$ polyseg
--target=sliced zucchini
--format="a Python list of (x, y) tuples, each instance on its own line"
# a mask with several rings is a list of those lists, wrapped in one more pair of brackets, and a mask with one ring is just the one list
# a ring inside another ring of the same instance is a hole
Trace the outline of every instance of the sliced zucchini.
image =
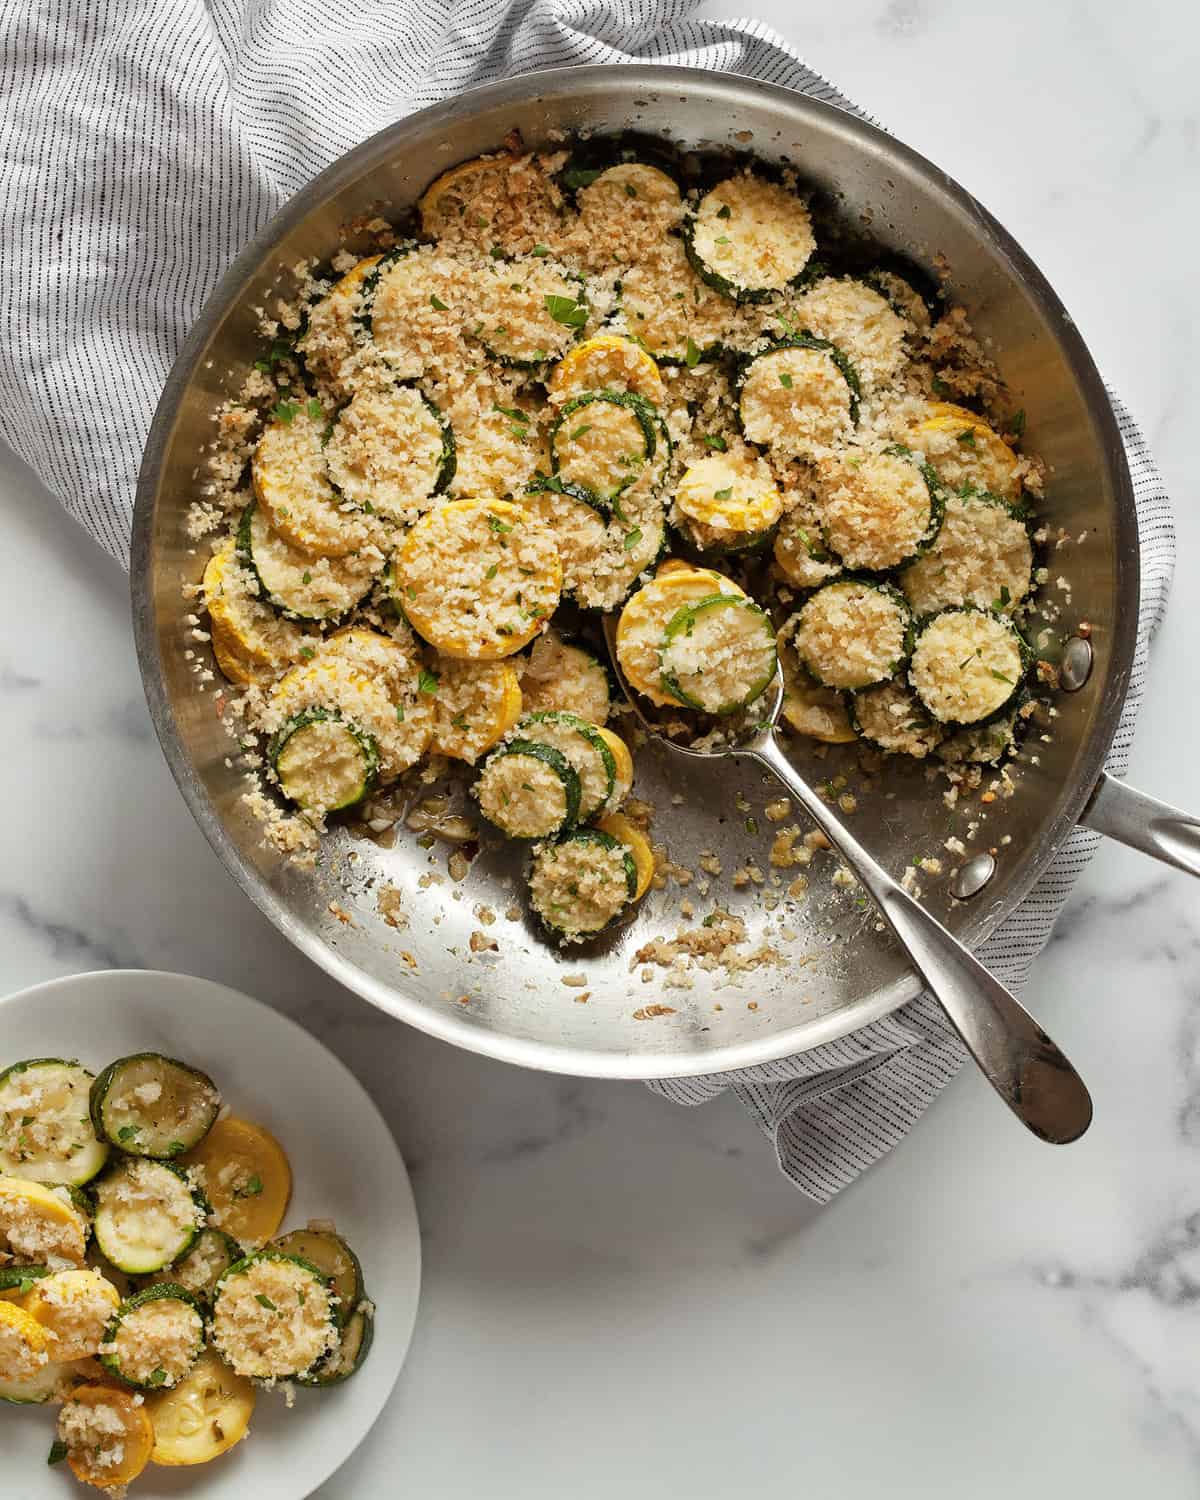
[(823, 460), (817, 467), (817, 489), (823, 537), (829, 548), (851, 569), (874, 572), (897, 568), (928, 548), (937, 536), (944, 513), (943, 491), (929, 468), (913, 462), (903, 450), (881, 453), (861, 453)]
[(415, 630), (444, 654), (460, 659), (495, 660), (512, 654), (539, 634), (558, 605), (562, 582), (562, 567), (553, 535), (532, 513), (506, 502), (476, 499), (450, 502), (427, 514), (409, 531), (395, 563), (396, 586), (404, 612)]
[[(210, 616), (214, 642), (221, 640), (234, 664), (245, 663), (247, 670), (232, 677), (232, 681), (254, 682), (256, 670), (279, 671), (299, 658), (309, 637), (296, 624), (282, 617), (261, 598), (257, 577), (239, 556), (235, 540), (228, 538), (210, 558), (203, 577), (204, 602)], [(230, 677), (223, 661), (222, 670)]]
[(388, 372), (404, 380), (415, 380), (428, 372), (431, 366), (446, 365), (462, 356), (461, 332), (466, 310), (462, 307), (459, 268), (434, 248), (408, 241), (388, 251), (364, 279), (356, 319), (359, 336)]
[(903, 754), (922, 760), (937, 747), (945, 736), (945, 729), (933, 720), (904, 681), (895, 680), (849, 694), (849, 712), (854, 728), (861, 737), (885, 752)]
[(776, 675), (777, 659), (774, 629), (768, 616), (750, 600), (721, 592), (681, 606), (666, 626), (660, 651), (660, 671), (664, 689), (689, 707), (712, 714), (724, 715), (740, 711), (760, 696)]
[(19, 1260), (34, 1264), (64, 1262), (78, 1265), (83, 1263), (89, 1234), (88, 1220), (72, 1200), (67, 1185), (47, 1185), (18, 1177), (0, 1176), (0, 1250)]
[(508, 499), (521, 496), (540, 467), (549, 472), (550, 464), (543, 423), (546, 408), (534, 404), (528, 392), (487, 374), (464, 386), (450, 406), (456, 449), (456, 465), (453, 479), (445, 493), (452, 499), (483, 496)]
[(830, 341), (845, 353), (866, 389), (871, 390), (886, 386), (894, 379), (908, 358), (907, 337), (911, 328), (879, 291), (855, 277), (829, 277), (819, 278), (806, 289), (796, 308), (795, 319), (805, 331)]
[(637, 867), (631, 850), (615, 836), (596, 829), (582, 829), (569, 834), (559, 842), (540, 844), (535, 851), (529, 879), (530, 902), (534, 911), (552, 933), (564, 940), (578, 940), (601, 931), (620, 916), (634, 898), (638, 885)]
[(344, 1327), (356, 1311), (365, 1294), (361, 1265), (357, 1256), (345, 1239), (332, 1230), (308, 1227), (287, 1232), (272, 1242), (271, 1248), (312, 1264), (328, 1279), (335, 1299), (336, 1316), (339, 1327)]
[(1012, 613), (1027, 595), (1032, 585), (1033, 551), (1026, 522), (1002, 499), (983, 493), (966, 496), (947, 497), (942, 525), (928, 552), (911, 563), (900, 576), (900, 584), (915, 613), (923, 616), (948, 607), (968, 604), (1002, 613)]
[(93, 1124), (98, 1134), (129, 1155), (164, 1159), (174, 1158), (195, 1146), (213, 1125), (222, 1103), (219, 1091), (208, 1075), (190, 1065), (148, 1051), (120, 1059), (108, 1065), (92, 1084), (89, 1105)]
[[(301, 621), (323, 622), (346, 614), (365, 597), (386, 562), (383, 554), (375, 546), (363, 550), (360, 554), (341, 557), (312, 557), (291, 546), (273, 531), (264, 510), (252, 502), (243, 513), (237, 533), (237, 553), (257, 577), (262, 597), (278, 611)], [(296, 654), (303, 657), (306, 646)]]
[(309, 1373), (337, 1344), (336, 1303), (329, 1281), (314, 1264), (277, 1250), (266, 1250), (247, 1256), (230, 1267), (219, 1280), (214, 1297), (211, 1332), (213, 1346), (239, 1376), (262, 1379), (292, 1379)]
[(309, 309), (307, 326), (296, 342), (296, 351), (310, 377), (320, 386), (325, 387), (336, 400), (344, 399), (349, 392), (349, 383), (361, 358), (362, 343), (358, 320), (364, 284), (379, 264), (381, 256), (372, 256), (362, 260), (340, 279), (322, 299)]
[(169, 1281), (178, 1284), (193, 1295), (204, 1305), (209, 1304), (220, 1276), (236, 1261), (243, 1258), (244, 1252), (237, 1242), (225, 1231), (212, 1227), (208, 1227), (202, 1230), (189, 1250), (165, 1271), (157, 1275), (153, 1284)]
[(349, 1378), (360, 1368), (370, 1350), (374, 1335), (374, 1311), (361, 1306), (354, 1309), (339, 1331), (336, 1347), (308, 1374), (299, 1377), (300, 1383), (307, 1386), (322, 1387), (338, 1384)]
[(860, 389), (857, 376), (843, 352), (828, 341), (802, 335), (772, 345), (742, 365), (737, 382), (739, 420), (746, 439), (768, 449), (778, 460), (818, 458), (848, 442), (858, 421)]
[(519, 719), (522, 709), (521, 682), (517, 670), (509, 660), (494, 662), (463, 662), (439, 656), (433, 670), (438, 682), (434, 702), (434, 729), (430, 747), (433, 752), (474, 764), (479, 757), (502, 739)]
[(626, 221), (648, 207), (666, 210), (666, 217), (656, 216), (655, 225), (665, 233), (681, 217), (683, 205), (678, 183), (665, 170), (645, 162), (629, 160), (598, 170), (568, 168), (566, 177), (576, 190), (576, 204), (585, 223), (595, 222), (598, 226), (611, 219)]
[(511, 838), (546, 838), (571, 827), (578, 819), (581, 796), (580, 776), (561, 751), (549, 745), (518, 738), (507, 741), (491, 753), (473, 789), (484, 816)]
[(998, 717), (980, 724), (962, 728), (944, 738), (937, 748), (938, 758), (948, 765), (968, 764), (991, 765), (999, 763), (1016, 745), (1016, 731), (1021, 719), (1019, 704), (1025, 699), (1021, 694), (1017, 705), (1008, 709)]
[(306, 710), (289, 718), (272, 739), (267, 755), (283, 796), (307, 813), (323, 816), (354, 807), (363, 801), (378, 781), (379, 747), (367, 732), (341, 717), (340, 711), (319, 708)]
[(154, 1441), (151, 1463), (164, 1466), (191, 1466), (206, 1463), (228, 1451), (247, 1435), (256, 1402), (256, 1388), (248, 1378), (235, 1374), (215, 1352), (206, 1349), (184, 1379), (172, 1389), (151, 1396), (145, 1404), (153, 1425)]
[(700, 550), (717, 555), (751, 551), (765, 544), (769, 532), (782, 515), (782, 498), (766, 463), (748, 452), (728, 451), (712, 454), (690, 465), (680, 480), (675, 493), (676, 524)]
[(576, 816), (579, 821), (588, 821), (609, 806), (617, 785), (617, 763), (611, 747), (597, 726), (569, 712), (544, 711), (526, 715), (517, 726), (517, 736), (532, 742), (549, 745), (560, 751), (576, 771), (580, 787), (580, 800)]
[(203, 1193), (193, 1185), (185, 1171), (176, 1164), (144, 1158), (123, 1158), (97, 1181), (95, 1191), (97, 1205), (94, 1227), (97, 1248), (117, 1268), (132, 1276), (157, 1271), (183, 1256), (194, 1242), (205, 1220), (207, 1204)]
[(857, 690), (893, 678), (908, 659), (912, 618), (902, 595), (889, 585), (874, 580), (849, 577), (826, 584), (809, 596), (798, 612), (791, 636), (800, 662), (819, 685), (840, 690)]
[(631, 897), (634, 902), (639, 901), (650, 887), (655, 873), (655, 858), (650, 844), (644, 833), (624, 815), (618, 812), (612, 812), (596, 823), (596, 830), (616, 839), (626, 850), (633, 860), (636, 876), (636, 881)]
[(219, 1121), (185, 1162), (188, 1168), (203, 1184), (210, 1206), (209, 1222), (234, 1238), (240, 1245), (257, 1248), (266, 1244), (278, 1231), (291, 1196), (292, 1174), (287, 1155), (275, 1137), (262, 1126), (231, 1115)]
[(379, 780), (391, 780), (417, 761), (428, 747), (433, 725), (433, 697), (437, 683), (421, 665), (411, 633), (402, 629), (403, 638), (360, 627), (349, 627), (328, 636), (309, 663), (295, 667), (280, 680), (271, 694), (271, 722), (282, 725), (295, 715), (320, 708), (353, 725), (372, 740), (377, 748)]
[(12, 1266), (0, 1266), (0, 1301), (21, 1302), (33, 1289), (38, 1280), (52, 1274), (51, 1269), (44, 1265), (22, 1265)]
[(32, 1059), (13, 1064), (0, 1073), (0, 1173), (52, 1184), (82, 1185), (98, 1174), (107, 1159), (108, 1146), (95, 1132), (86, 1105), (94, 1076), (77, 1062), (60, 1059)]
[(597, 584), (605, 578), (605, 565), (612, 549), (608, 516), (610, 508), (582, 486), (565, 482), (557, 475), (546, 476), (538, 474), (521, 502), (554, 537), (563, 570), (562, 592), (586, 607), (592, 603)]
[(646, 400), (633, 392), (607, 391), (586, 392), (565, 402), (550, 432), (550, 446), (554, 473), (565, 483), (583, 488), (604, 509), (611, 509), (654, 460), (657, 444), (656, 413)]
[(746, 172), (725, 180), (706, 194), (684, 225), (684, 241), (690, 262), (701, 279), (719, 293), (736, 302), (760, 303), (800, 282), (816, 247), (809, 211), (801, 199), (782, 186)]
[(75, 1386), (61, 1409), (58, 1421), (58, 1437), (66, 1449), (66, 1460), (74, 1476), (81, 1482), (117, 1496), (146, 1469), (154, 1443), (153, 1428), (141, 1396), (108, 1383)]
[(533, 371), (561, 358), (580, 337), (590, 314), (583, 279), (543, 257), (530, 256), (519, 260), (492, 263), (481, 275), (478, 290), (479, 319), (471, 330), (494, 360), (506, 367)]
[(818, 522), (805, 505), (799, 505), (788, 511), (782, 518), (776, 531), (773, 549), (774, 560), (782, 576), (796, 588), (805, 590), (815, 588), (835, 577), (843, 571), (841, 562), (829, 550), (824, 541)]
[(991, 612), (969, 607), (947, 609), (922, 622), (916, 633), (908, 679), (922, 705), (939, 724), (975, 725), (1000, 716), (1021, 694), (1031, 652), (1010, 619)]
[(553, 369), (547, 387), (550, 400), (559, 404), (589, 391), (619, 391), (639, 395), (657, 408), (665, 403), (666, 391), (654, 358), (632, 338), (605, 332), (590, 338), (568, 351)]
[(1022, 487), (1020, 459), (984, 419), (967, 409), (952, 403), (930, 402), (922, 419), (909, 429), (905, 441), (924, 455), (943, 483), (953, 490), (960, 490), (965, 486), (986, 491), (1012, 503), (1019, 499)]
[(886, 258), (863, 274), (862, 280), (883, 296), (896, 314), (922, 333), (929, 329), (940, 304), (940, 288), (918, 268), (898, 258)]
[(610, 711), (610, 676), (607, 668), (589, 650), (565, 639), (552, 629), (534, 643), (525, 662), (521, 691), (525, 707), (532, 712), (556, 709), (574, 713), (599, 726), (606, 724)]
[(357, 511), (333, 488), (326, 468), (323, 441), (330, 417), (316, 400), (306, 403), (281, 403), (273, 420), (267, 424), (258, 442), (251, 464), (253, 492), (272, 531), (291, 547), (312, 557), (341, 558), (361, 550), (375, 539), (370, 518)]
[(200, 1304), (192, 1294), (177, 1283), (163, 1282), (139, 1291), (120, 1305), (108, 1326), (100, 1356), (101, 1365), (125, 1384), (140, 1391), (171, 1389), (185, 1379), (204, 1349), (205, 1326)]
[(660, 560), (667, 548), (667, 526), (661, 507), (647, 504), (630, 511), (623, 519), (614, 518), (609, 524), (603, 571), (584, 586), (576, 586), (575, 599), (583, 607), (605, 610), (615, 609), (625, 602), (643, 574)]
[(703, 283), (692, 269), (681, 239), (674, 236), (665, 239), (654, 258), (622, 269), (615, 323), (660, 363), (693, 368), (718, 357), (731, 331), (731, 308), (726, 300)]
[(71, 1362), (96, 1355), (104, 1338), (106, 1329), (121, 1300), (119, 1292), (99, 1271), (89, 1268), (72, 1268), (37, 1279), (22, 1304), (25, 1310), (46, 1329), (49, 1335), (49, 1354), (54, 1361)]
[(379, 514), (401, 524), (410, 525), (449, 484), (455, 472), (455, 444), (452, 429), (436, 406), (413, 386), (399, 385), (361, 389), (333, 420), (325, 446), (326, 471), (335, 490), (356, 509)]
[(629, 684), (655, 704), (682, 706), (682, 701), (667, 689), (662, 681), (660, 654), (667, 626), (680, 607), (720, 592), (743, 598), (745, 594), (735, 583), (707, 569), (685, 567), (669, 571), (664, 570), (635, 593), (624, 607), (618, 621), (616, 641), (617, 660)]

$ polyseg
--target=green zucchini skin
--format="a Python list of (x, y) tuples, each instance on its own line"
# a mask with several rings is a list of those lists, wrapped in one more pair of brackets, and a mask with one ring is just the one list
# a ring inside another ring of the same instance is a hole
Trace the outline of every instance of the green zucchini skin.
[(367, 344), (373, 340), (373, 304), (382, 276), (399, 262), (418, 248), (418, 241), (406, 240), (388, 250), (363, 280), (359, 293), (358, 307), (351, 320), (359, 341)]
[(257, 499), (251, 499), (241, 514), (235, 538), (235, 548), (238, 559), (253, 577), (257, 585), (259, 598), (279, 613), (289, 618), (305, 623), (323, 623), (328, 616), (303, 614), (293, 609), (283, 600), (270, 592), (255, 561), (253, 543), (253, 521), (258, 508)]
[(688, 706), (699, 711), (724, 715), (734, 713), (754, 702), (766, 689), (778, 671), (778, 659), (775, 647), (775, 631), (768, 615), (749, 598), (718, 593), (681, 606), (667, 623), (660, 655), (660, 663), (672, 640), (682, 633), (686, 633), (699, 615), (711, 609), (724, 608), (740, 608), (748, 610), (761, 618), (765, 634), (771, 645), (771, 666), (743, 698), (715, 709), (707, 708), (681, 686), (676, 675), (663, 667), (660, 678), (667, 690)]
[[(29, 1291), (32, 1287), (32, 1283), (53, 1273), (49, 1267), (41, 1265), (0, 1266), (0, 1293), (15, 1291)], [(24, 1286), (26, 1282), (30, 1283), (29, 1287)]]
[[(415, 382), (398, 380), (394, 382), (395, 389), (411, 389), (434, 419), (440, 431), (442, 445), (437, 477), (431, 494), (435, 496), (444, 493), (452, 482), (457, 470), (457, 448), (455, 436), (449, 420), (437, 405), (419, 387)], [(321, 446), (325, 447), (332, 436), (340, 414), (351, 402), (347, 401), (342, 403), (333, 414), (322, 435)], [(354, 504), (328, 472), (329, 467), (327, 463), (323, 466), (331, 488), (349, 505)], [(364, 511), (366, 506), (354, 506), (356, 510)]]
[[(215, 1318), (223, 1291), (231, 1281), (242, 1275), (258, 1262), (265, 1261), (285, 1262), (301, 1267), (317, 1282), (327, 1295), (330, 1311), (329, 1320), (331, 1327), (338, 1328), (336, 1304), (330, 1279), (312, 1262), (303, 1257), (268, 1247), (263, 1250), (249, 1253), (226, 1269), (216, 1283), (212, 1300), (212, 1311)], [(294, 1371), (288, 1378), (300, 1380), (311, 1373), (322, 1362), (318, 1360), (314, 1365), (303, 1371)], [(214, 1347), (221, 1353), (220, 1346), (214, 1342)]]
[(760, 359), (789, 348), (812, 350), (827, 353), (840, 372), (849, 390), (849, 411), (852, 424), (858, 426), (862, 391), (859, 377), (853, 364), (841, 348), (829, 340), (820, 338), (805, 330), (785, 338), (773, 340), (768, 346), (739, 360), (734, 380), (739, 430), (745, 435), (741, 406), (741, 392), (752, 367)]
[[(484, 770), (497, 759), (513, 755), (521, 755), (540, 760), (554, 771), (564, 788), (566, 810), (561, 825), (552, 833), (526, 836), (532, 839), (560, 836), (574, 827), (578, 818), (581, 794), (579, 778), (574, 768), (556, 748), (534, 740), (518, 738), (504, 742), (490, 753), (484, 763)], [(507, 837), (515, 839), (525, 836), (508, 833), (501, 825), (495, 824)]]
[[(373, 1344), (375, 1315), (357, 1308), (352, 1311), (340, 1330), (338, 1346), (309, 1372), (297, 1377), (298, 1383), (309, 1387), (324, 1388), (343, 1383), (359, 1370), (367, 1357)], [(357, 1335), (358, 1343), (349, 1368), (341, 1368), (342, 1355), (348, 1341)]]
[[(127, 1155), (159, 1160), (169, 1160), (191, 1149), (203, 1139), (214, 1122), (221, 1107), (221, 1096), (213, 1080), (206, 1074), (193, 1066), (157, 1053), (143, 1052), (118, 1059), (108, 1065), (96, 1078), (91, 1088), (89, 1108), (96, 1134)], [(210, 1094), (212, 1105), (198, 1120), (199, 1130), (182, 1127), (161, 1148), (155, 1149), (153, 1128), (138, 1127), (133, 1135), (122, 1135), (105, 1113), (108, 1103), (119, 1083), (122, 1071), (131, 1064), (154, 1064), (165, 1073), (174, 1071)]]
[(199, 1233), (188, 1251), (171, 1263), (165, 1274), (153, 1273), (154, 1279), (145, 1283), (147, 1287), (176, 1279), (189, 1260), (198, 1254), (206, 1240), (218, 1240), (226, 1260), (220, 1270), (205, 1287), (195, 1290), (189, 1289), (202, 1305), (210, 1305), (218, 1277), (234, 1263), (244, 1257), (245, 1253), (241, 1246), (226, 1232), (213, 1226), (206, 1226)]
[(124, 1163), (120, 1162), (99, 1180), (96, 1187), (96, 1212), (92, 1227), (95, 1245), (100, 1254), (118, 1270), (129, 1276), (141, 1276), (161, 1270), (186, 1255), (194, 1244), (211, 1210), (205, 1195), (174, 1162), (143, 1158), (130, 1158), (174, 1175), (186, 1185), (194, 1208), (193, 1222), (189, 1230), (182, 1234), (180, 1240), (158, 1259), (139, 1256), (140, 1264), (130, 1264), (129, 1252), (122, 1252), (110, 1239), (103, 1197), (103, 1188), (108, 1179), (121, 1171)]
[(598, 732), (596, 726), (579, 716), (564, 710), (544, 710), (524, 715), (516, 727), (523, 737), (537, 742), (537, 725), (546, 723), (562, 725), (572, 730), (586, 741), (599, 757), (604, 769), (606, 781), (605, 795), (598, 807), (585, 815), (589, 818), (604, 810), (612, 796), (616, 782), (616, 762), (611, 749)]
[[(653, 462), (658, 446), (658, 416), (652, 404), (635, 392), (605, 390), (596, 392), (584, 392), (565, 402), (550, 431), (549, 440), (553, 475), (557, 477), (560, 467), (558, 435), (576, 414), (594, 403), (605, 403), (622, 407), (633, 412), (643, 436), (643, 465), (648, 466)], [(576, 483), (571, 485), (571, 490), (586, 490), (593, 498), (591, 502), (602, 515), (621, 514), (619, 501), (623, 491), (637, 481), (637, 474), (610, 495), (604, 495), (592, 487)]]
[(537, 472), (526, 486), (526, 494), (549, 493), (561, 494), (587, 506), (593, 510), (603, 519), (607, 521), (612, 513), (611, 505), (605, 503), (591, 490), (581, 485), (563, 480), (556, 474), (546, 475)]
[[(205, 1346), (204, 1310), (196, 1297), (180, 1285), (168, 1281), (155, 1284), (140, 1291), (124, 1301), (113, 1316), (104, 1334), (104, 1344), (112, 1343), (124, 1319), (139, 1308), (153, 1302), (165, 1300), (179, 1302), (196, 1313), (200, 1321), (200, 1328), (191, 1363), (198, 1359)], [(119, 1357), (115, 1352), (102, 1353), (98, 1356), (101, 1364), (127, 1387), (145, 1392), (169, 1389), (177, 1382), (136, 1381), (122, 1370)], [(186, 1378), (186, 1372), (179, 1379)]]
[[(366, 1294), (361, 1263), (356, 1253), (342, 1235), (330, 1230), (314, 1230), (305, 1228), (286, 1232), (273, 1240), (268, 1248), (282, 1252), (316, 1264), (311, 1255), (305, 1256), (299, 1245), (292, 1243), (307, 1238), (328, 1242), (335, 1253), (346, 1257), (350, 1264), (353, 1284), (349, 1298), (341, 1298), (335, 1312), (335, 1318), (340, 1328), (344, 1327)], [(330, 1282), (337, 1293), (337, 1279), (335, 1273), (318, 1266)]]
[[(50, 1186), (66, 1186), (70, 1189), (79, 1188), (96, 1177), (106, 1164), (109, 1148), (102, 1134), (89, 1125), (91, 1139), (82, 1141), (70, 1164), (56, 1167), (50, 1177), (40, 1176), (46, 1164), (39, 1166), (36, 1156), (20, 1158), (7, 1151), (0, 1158), (0, 1173), (24, 1176), (43, 1182)], [(18, 1080), (23, 1075), (40, 1069), (69, 1070), (79, 1075), (78, 1082), (88, 1081), (88, 1095), (89, 1099), (94, 1076), (75, 1059), (51, 1058), (24, 1059), (0, 1071), (0, 1096), (8, 1082)]]
[(374, 788), (378, 779), (379, 757), (378, 745), (373, 736), (343, 717), (339, 711), (313, 707), (294, 715), (282, 725), (270, 742), (267, 753), (270, 764), (284, 796), (298, 806), (304, 805), (288, 791), (279, 768), (279, 761), (288, 744), (296, 734), (317, 723), (334, 722), (343, 726), (356, 743), (361, 753), (363, 762), (363, 775), (357, 791), (333, 807), (326, 808), (325, 812), (330, 814), (347, 810), (361, 804)]
[[(936, 541), (944, 521), (948, 494), (947, 488), (929, 463), (919, 459), (912, 449), (898, 442), (882, 449), (884, 455), (913, 459), (928, 492), (930, 504), (930, 520), (914, 551), (892, 566), (874, 573), (858, 568), (852, 576), (863, 580), (870, 578), (887, 583), (898, 573), (929, 551)], [(820, 531), (822, 546), (815, 551), (810, 547), (810, 555), (819, 560), (839, 559), (822, 527)]]
[(656, 170), (673, 181), (682, 194), (683, 189), (677, 160), (650, 141), (622, 142), (620, 137), (596, 137), (574, 151), (555, 177), (560, 189), (573, 200), (578, 192), (591, 185), (606, 171), (615, 166), (641, 165)]

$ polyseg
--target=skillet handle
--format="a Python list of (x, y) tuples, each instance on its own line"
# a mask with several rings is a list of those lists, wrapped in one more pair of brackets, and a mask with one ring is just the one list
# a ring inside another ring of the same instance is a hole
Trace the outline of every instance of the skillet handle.
[(1094, 791), (1080, 818), (1083, 825), (1188, 873), (1200, 876), (1200, 820), (1102, 773)]

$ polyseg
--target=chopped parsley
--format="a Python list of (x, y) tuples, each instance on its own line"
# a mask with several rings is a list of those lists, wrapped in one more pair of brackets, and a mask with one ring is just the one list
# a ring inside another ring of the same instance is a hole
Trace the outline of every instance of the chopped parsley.
[(312, 583), (312, 572), (306, 569), (302, 574), (302, 581), (305, 585)]
[(488, 569), (485, 574), (485, 579), (489, 581), (495, 578), (498, 570), (498, 563), (493, 563)]
[(298, 403), (286, 400), (280, 400), (273, 409), (272, 415), (285, 425), (290, 425), (294, 417), (300, 409)]
[(1015, 685), (1014, 680), (994, 668), (990, 668), (990, 674), (995, 680), (1011, 686)]
[(635, 198), (638, 196), (637, 189), (632, 183), (625, 183), (625, 192), (628, 197)]
[(119, 1128), (117, 1133), (119, 1141), (123, 1143), (132, 1140), (139, 1132), (137, 1126), (131, 1125), (127, 1125)]
[(301, 647), (300, 655), (301, 659), (306, 662), (311, 661), (315, 655), (315, 649), (309, 646)]
[(976, 436), (974, 428), (969, 428), (957, 434), (957, 441), (964, 446), (974, 449), (976, 446)]
[(533, 257), (542, 258), (549, 256), (550, 252), (547, 246), (539, 243), (534, 246), (530, 253)]
[(586, 423), (581, 425), (568, 435), (571, 441), (576, 441), (592, 429), (592, 424)]
[(689, 335), (686, 342), (685, 361), (687, 368), (693, 368), (700, 362), (701, 356), (701, 350), (692, 337)]
[(397, 705), (396, 710), (396, 720), (399, 724), (405, 722), (405, 711), (403, 705)]
[(781, 372), (779, 376), (779, 382), (784, 388), (791, 389), (793, 386), (793, 378), (791, 374), (787, 372)]
[(555, 321), (570, 328), (579, 329), (586, 324), (588, 313), (587, 305), (572, 297), (552, 294), (547, 294), (544, 298), (545, 309)]
[(623, 541), (624, 550), (631, 551), (635, 548), (642, 539), (643, 533), (641, 529), (635, 527), (625, 534)]
[(722, 452), (727, 451), (727, 443), (725, 439), (718, 435), (704, 434), (703, 439), (705, 446), (711, 450)]
[(488, 517), (488, 521), (489, 527), (494, 534), (501, 535), (506, 534), (512, 531), (512, 524), (504, 522), (501, 518), (489, 512)]
[(1020, 438), (1024, 436), (1026, 425), (1026, 411), (1022, 408), (1012, 416), (1008, 424), (1009, 430), (1015, 437)]
[(563, 173), (563, 182), (568, 189), (575, 190), (592, 185), (601, 174), (602, 169), (598, 168), (591, 169), (576, 167), (570, 167)]
[(717, 212), (716, 217), (720, 219), (727, 220), (731, 217), (732, 212), (729, 205), (723, 205)]
[(434, 694), (438, 691), (439, 681), (438, 675), (422, 667), (418, 680), (418, 687), (420, 692), (428, 694)]
[(155, 1387), (164, 1385), (167, 1380), (167, 1375), (166, 1370), (160, 1367), (155, 1369), (149, 1377), (148, 1384)]
[(440, 311), (448, 311), (448, 305), (438, 297), (436, 293), (432, 293), (429, 299), (431, 307), (435, 310)]
[(258, 1174), (254, 1174), (234, 1190), (233, 1197), (237, 1200), (261, 1195), (263, 1191), (263, 1183)]
[(321, 402), (315, 398), (311, 398), (307, 403), (307, 415), (314, 420), (319, 420), (323, 414), (323, 408)]
[(276, 1304), (264, 1293), (255, 1294), (255, 1299), (260, 1305), (269, 1310), (274, 1311), (278, 1311)]
[(729, 500), (732, 496), (732, 487), (728, 487), (714, 492), (713, 498), (718, 501), (724, 501)]

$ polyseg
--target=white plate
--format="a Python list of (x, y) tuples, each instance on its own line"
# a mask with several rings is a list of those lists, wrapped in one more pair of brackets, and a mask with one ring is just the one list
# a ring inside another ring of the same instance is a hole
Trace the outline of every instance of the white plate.
[[(192, 1063), (211, 1074), (234, 1112), (263, 1123), (283, 1143), (294, 1170), (294, 1194), (283, 1228), (301, 1226), (311, 1217), (332, 1218), (362, 1259), (366, 1289), (378, 1306), (373, 1348), (358, 1373), (346, 1383), (323, 1391), (297, 1390), (295, 1407), (289, 1412), (280, 1393), (260, 1392), (249, 1438), (209, 1465), (175, 1470), (150, 1465), (130, 1487), (131, 1500), (184, 1496), (206, 1500), (301, 1500), (326, 1480), (366, 1436), (391, 1392), (409, 1347), (417, 1309), (420, 1274), (420, 1241), (414, 1201), (404, 1163), (379, 1111), (351, 1073), (303, 1029), (256, 1000), (201, 978), (149, 971), (111, 971), (67, 977), (0, 1000), (0, 1064), (47, 1055), (76, 1057), (94, 1072), (125, 1053), (154, 1049)], [(63, 1500), (97, 1494), (47, 1464), (56, 1408), (0, 1407), (0, 1444), (7, 1480), (0, 1491), (27, 1500)]]

